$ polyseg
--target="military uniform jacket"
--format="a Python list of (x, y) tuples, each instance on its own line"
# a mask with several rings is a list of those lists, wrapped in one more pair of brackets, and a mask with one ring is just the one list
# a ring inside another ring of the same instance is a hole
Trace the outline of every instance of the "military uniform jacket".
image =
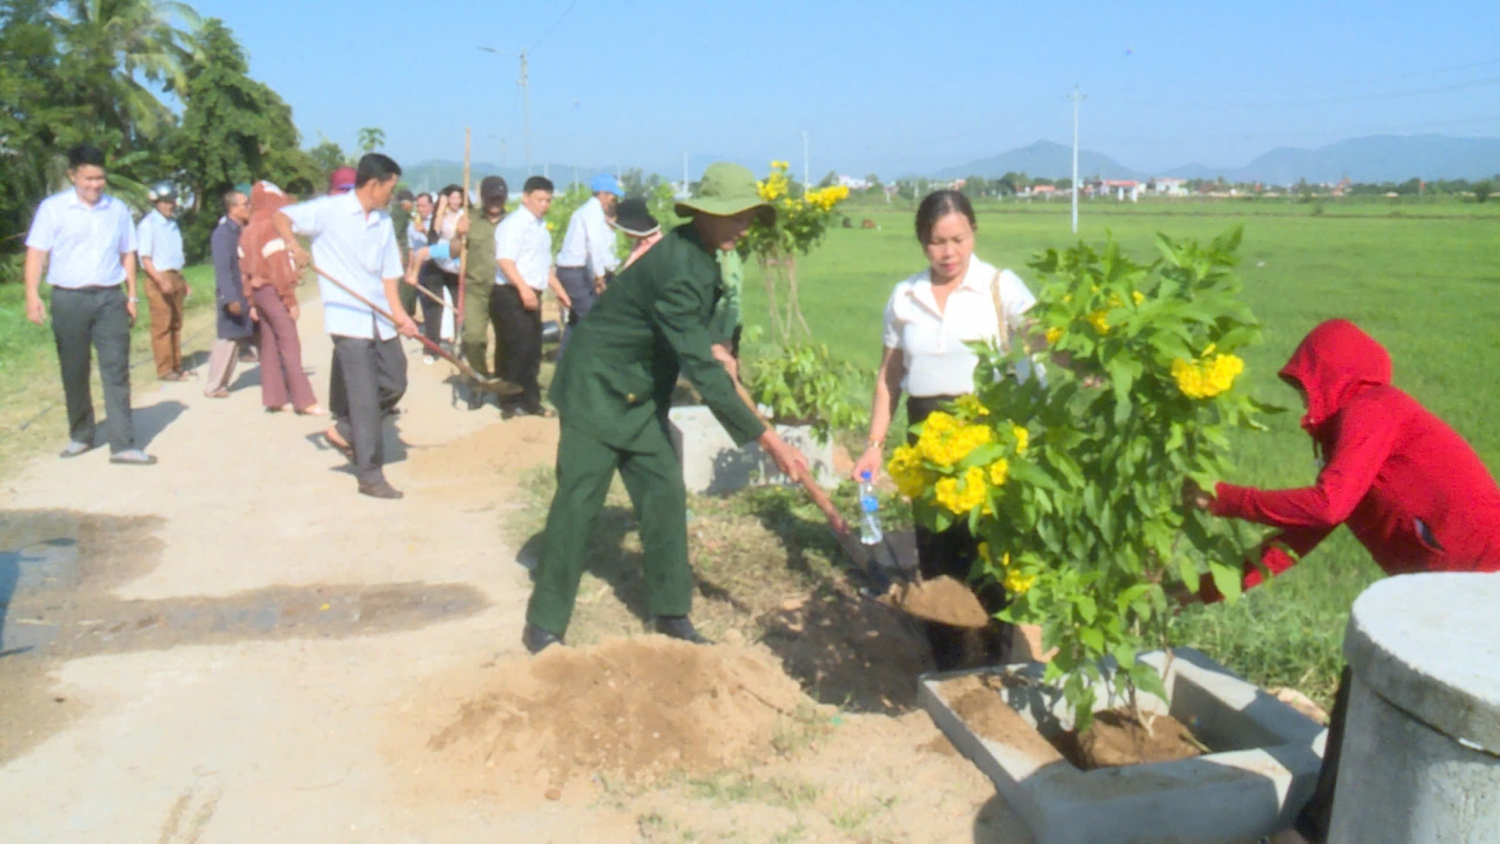
[(689, 223), (672, 231), (608, 286), (589, 314), (572, 332), (548, 394), (564, 422), (612, 447), (629, 450), (641, 444), (649, 426), (663, 424), (679, 374), (685, 375), (735, 442), (742, 445), (760, 436), (767, 429), (738, 395), (725, 367), (711, 356), (712, 326), (716, 304), (723, 294), (719, 266)]

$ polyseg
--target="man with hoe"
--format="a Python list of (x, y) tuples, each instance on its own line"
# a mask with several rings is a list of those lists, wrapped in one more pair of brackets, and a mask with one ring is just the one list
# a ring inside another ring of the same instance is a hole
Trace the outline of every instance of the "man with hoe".
[[(495, 230), (504, 216), (508, 195), (508, 186), (503, 177), (492, 175), (481, 180), (479, 191), (479, 207), (470, 209), (468, 217), (459, 223), (459, 231), (465, 235), (465, 301), (462, 315), (461, 338), (462, 353), (475, 372), (500, 374), (503, 369), (505, 344), (497, 321), (493, 369), (486, 362), (489, 328), (492, 322), (490, 305), (497, 269)], [(468, 402), (469, 409), (476, 410), (484, 406), (485, 394), (471, 386)]]
[(589, 318), (578, 325), (553, 379), (549, 395), (559, 412), (561, 425), (557, 462), (557, 489), (549, 513), (541, 557), (536, 570), (522, 643), (533, 653), (562, 642), (570, 619), (594, 523), (616, 470), (620, 471), (640, 524), (650, 608), (656, 632), (694, 643), (705, 643), (688, 618), (693, 590), (687, 543), (685, 486), (668, 432), (667, 412), (679, 372), (687, 377), (737, 445), (756, 440), (790, 478), (807, 471), (806, 458), (764, 423), (737, 394), (735, 382), (711, 351), (711, 323), (723, 284), (715, 253), (732, 248), (758, 215), (774, 215), (774, 208), (759, 195), (753, 174), (741, 166), (720, 162), (705, 170), (698, 195), (677, 205), (678, 213), (693, 219), (671, 232), (613, 281), (596, 302)]

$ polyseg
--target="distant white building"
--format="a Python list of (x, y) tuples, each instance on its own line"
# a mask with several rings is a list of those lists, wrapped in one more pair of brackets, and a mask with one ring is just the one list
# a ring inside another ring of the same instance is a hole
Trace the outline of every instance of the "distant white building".
[(840, 174), (838, 178), (837, 184), (847, 188), (852, 192), (857, 191), (862, 191), (868, 189), (871, 185), (866, 179), (853, 177)]
[(1152, 192), (1158, 196), (1179, 197), (1189, 195), (1186, 180), (1177, 178), (1155, 178), (1152, 182)]

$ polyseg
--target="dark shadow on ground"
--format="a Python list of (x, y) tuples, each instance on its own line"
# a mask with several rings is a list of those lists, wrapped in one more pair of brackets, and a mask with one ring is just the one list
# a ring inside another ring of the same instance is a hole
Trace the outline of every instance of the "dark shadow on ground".
[[(164, 400), (148, 406), (133, 408), (132, 419), (137, 447), (144, 449), (160, 434), (188, 409), (188, 405), (176, 400)], [(108, 431), (108, 419), (99, 424), (100, 431)]]
[(257, 364), (248, 364), (238, 363), (239, 373), (233, 382), (229, 385), (228, 390), (232, 393), (241, 390), (260, 387), (262, 383), (261, 376), (261, 367)]

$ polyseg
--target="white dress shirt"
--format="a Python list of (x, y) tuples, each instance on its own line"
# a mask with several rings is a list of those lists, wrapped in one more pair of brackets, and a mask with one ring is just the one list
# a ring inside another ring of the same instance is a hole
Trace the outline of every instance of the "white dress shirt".
[[(1025, 312), (1035, 304), (1035, 297), (1019, 277), (1009, 270), (1000, 271), (973, 255), (964, 277), (940, 311), (932, 291), (929, 268), (897, 284), (885, 310), (884, 346), (902, 351), (906, 374), (901, 388), (913, 397), (954, 396), (974, 392), (973, 375), (979, 357), (965, 344), (977, 341), (999, 341), (999, 321), (990, 288), (998, 283), (1000, 298), (1012, 343), (1022, 342)], [(1024, 378), (1028, 372), (1017, 371), (1018, 377)]]
[[(509, 259), (515, 263), (523, 281), (534, 290), (539, 292), (547, 289), (549, 283), (551, 259), (551, 236), (546, 227), (545, 220), (536, 216), (523, 204), (504, 218), (495, 229), (496, 260)], [(511, 281), (497, 268), (496, 285), (508, 285)]]
[(618, 266), (619, 260), (615, 252), (616, 238), (614, 229), (610, 226), (599, 198), (595, 195), (575, 211), (571, 218), (557, 258), (557, 266), (561, 268), (586, 268), (591, 277), (598, 277)]
[(44, 199), (37, 209), (26, 240), (26, 247), (50, 252), (46, 282), (57, 288), (111, 287), (122, 283), (126, 278), (121, 256), (136, 251), (136, 232), (127, 207), (119, 200), (105, 194), (92, 206), (85, 204), (73, 188)]
[[(378, 306), (388, 310), (384, 279), (401, 277), (403, 272), (394, 229), (388, 214), (384, 210), (365, 211), (356, 194), (351, 192), (343, 195), (322, 197), (280, 209), (291, 220), (295, 233), (312, 237), (312, 257), (315, 265)], [(395, 326), (319, 275), (320, 292), (324, 303), (325, 330), (332, 336), (386, 340), (396, 336)]]
[(141, 258), (150, 258), (156, 271), (180, 271), (185, 265), (182, 237), (178, 223), (175, 218), (168, 218), (154, 209), (141, 219), (138, 228), (138, 251)]

